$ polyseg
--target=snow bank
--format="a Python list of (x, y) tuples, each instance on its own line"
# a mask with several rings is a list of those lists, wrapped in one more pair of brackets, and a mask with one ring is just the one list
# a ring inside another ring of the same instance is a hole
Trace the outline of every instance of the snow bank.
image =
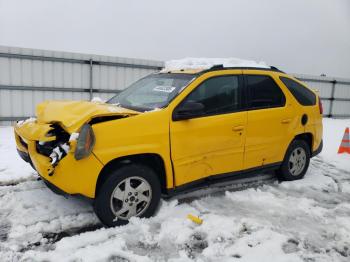
[(320, 157), (329, 163), (333, 164), (336, 167), (350, 172), (350, 154), (337, 154), (339, 147), (343, 137), (344, 133), (346, 127), (350, 127), (350, 119), (336, 119), (324, 118), (323, 121), (324, 126), (323, 135), (324, 147)]
[(185, 58), (183, 59), (166, 61), (164, 71), (178, 70), (185, 69), (208, 69), (215, 65), (222, 65), (225, 67), (250, 67), (267, 68), (271, 68), (264, 62), (258, 62), (250, 60), (245, 60), (237, 58)]
[(17, 152), (15, 147), (15, 143), (14, 132), (12, 127), (0, 127), (0, 185), (4, 185), (14, 183), (21, 181), (30, 179), (34, 179), (37, 177), (36, 172), (32, 169), (30, 165), (22, 160), (19, 156)]

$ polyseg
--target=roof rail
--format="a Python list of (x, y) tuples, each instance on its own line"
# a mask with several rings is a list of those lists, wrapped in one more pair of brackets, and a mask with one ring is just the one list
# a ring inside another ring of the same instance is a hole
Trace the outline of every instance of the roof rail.
[(200, 73), (204, 73), (212, 71), (221, 70), (244, 69), (261, 70), (274, 71), (284, 73), (284, 72), (280, 70), (276, 67), (274, 66), (270, 66), (270, 68), (252, 67), (224, 67), (223, 64), (217, 64), (219, 65), (215, 65), (208, 69), (206, 69), (200, 72)]
[(285, 73), (279, 69), (278, 68), (274, 66), (270, 66), (271, 69), (275, 71)]
[(224, 69), (224, 68), (223, 64), (216, 64), (218, 65), (214, 65), (210, 68), (209, 69), (209, 70), (213, 70)]

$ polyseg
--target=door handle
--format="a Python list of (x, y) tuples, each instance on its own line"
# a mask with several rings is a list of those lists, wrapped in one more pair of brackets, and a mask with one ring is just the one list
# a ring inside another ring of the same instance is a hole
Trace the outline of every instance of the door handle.
[(288, 119), (284, 119), (280, 122), (283, 124), (287, 124), (291, 122), (291, 120), (289, 117)]
[(244, 128), (244, 126), (235, 126), (234, 128), (233, 126), (233, 131), (242, 131)]

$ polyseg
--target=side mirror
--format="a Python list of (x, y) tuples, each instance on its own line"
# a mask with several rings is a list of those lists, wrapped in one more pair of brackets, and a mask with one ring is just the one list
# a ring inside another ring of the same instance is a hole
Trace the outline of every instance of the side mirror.
[(189, 119), (200, 115), (202, 114), (205, 107), (204, 106), (202, 103), (200, 103), (192, 101), (186, 101), (186, 102), (182, 104), (174, 111), (173, 116), (173, 120), (176, 121)]

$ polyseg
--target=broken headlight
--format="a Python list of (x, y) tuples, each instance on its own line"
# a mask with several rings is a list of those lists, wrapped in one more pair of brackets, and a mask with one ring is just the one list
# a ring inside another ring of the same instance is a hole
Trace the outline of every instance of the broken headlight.
[(84, 124), (81, 129), (79, 135), (77, 142), (75, 153), (74, 157), (78, 160), (82, 159), (90, 155), (92, 151), (93, 147), (95, 143), (95, 138), (92, 127), (88, 124)]

